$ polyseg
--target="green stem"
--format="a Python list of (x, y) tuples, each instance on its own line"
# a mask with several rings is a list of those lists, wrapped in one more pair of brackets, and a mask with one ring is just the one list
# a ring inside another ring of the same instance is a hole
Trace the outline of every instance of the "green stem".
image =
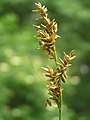
[(54, 45), (54, 58), (56, 66), (57, 70), (58, 68), (58, 60), (57, 56), (56, 47)]
[[(62, 120), (62, 92), (61, 83), (60, 85), (60, 101), (58, 106), (59, 112), (59, 120)], [(59, 68), (58, 64), (58, 60), (57, 56), (56, 47), (54, 45), (54, 58), (57, 70), (59, 69), (58, 66)]]
[[(62, 88), (60, 91), (60, 100), (59, 113), (59, 120), (62, 120)], [(61, 89), (61, 84), (60, 87)]]

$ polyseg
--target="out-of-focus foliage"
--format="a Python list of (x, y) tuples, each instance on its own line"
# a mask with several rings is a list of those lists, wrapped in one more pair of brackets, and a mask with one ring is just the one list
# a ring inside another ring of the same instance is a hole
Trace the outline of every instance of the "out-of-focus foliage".
[[(41, 66), (45, 66), (52, 61), (47, 60), (47, 55), (39, 50), (37, 50), (38, 46), (38, 41), (33, 37), (36, 33), (32, 25), (38, 23), (35, 23), (35, 19), (38, 14), (32, 13), (32, 9), (36, 9), (34, 4), (38, 0), (0, 0), (0, 120), (42, 120), (40, 119), (47, 120), (45, 119), (54, 120), (58, 120), (58, 113), (57, 108), (53, 107), (49, 108), (48, 106), (45, 110), (44, 104), (47, 95), (47, 91), (43, 82), (44, 81), (42, 73)], [(88, 0), (82, 1), (84, 0), (59, 0), (55, 1), (47, 0), (40, 0), (41, 3), (47, 6), (49, 11), (49, 15), (52, 19), (55, 18), (58, 24), (59, 28), (58, 32), (62, 38), (57, 41), (57, 45), (58, 55), (62, 56), (62, 51), (66, 51), (66, 53), (69, 53), (71, 49), (75, 49), (77, 58), (74, 60), (72, 68), (70, 68), (69, 73), (71, 77), (68, 78), (67, 83), (62, 87), (64, 88), (63, 93), (63, 120), (90, 120), (90, 62), (90, 42), (89, 38), (90, 20), (90, 1)]]

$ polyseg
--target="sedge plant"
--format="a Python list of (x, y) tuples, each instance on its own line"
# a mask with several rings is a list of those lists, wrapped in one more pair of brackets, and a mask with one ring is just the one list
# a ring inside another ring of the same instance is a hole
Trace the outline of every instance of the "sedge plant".
[(62, 89), (63, 91), (62, 86), (62, 82), (65, 83), (68, 76), (67, 73), (67, 69), (70, 65), (71, 67), (70, 61), (74, 59), (75, 57), (75, 52), (73, 49), (69, 54), (68, 56), (65, 52), (63, 52), (64, 56), (62, 60), (59, 56), (58, 58), (56, 47), (56, 43), (58, 38), (60, 38), (61, 37), (57, 34), (58, 28), (58, 26), (54, 18), (52, 21), (48, 16), (47, 11), (48, 11), (46, 5), (42, 6), (40, 2), (36, 3), (35, 4), (37, 8), (37, 10), (33, 10), (33, 12), (36, 12), (40, 14), (40, 18), (37, 18), (37, 20), (41, 20), (42, 22), (42, 24), (38, 25), (34, 25), (36, 29), (37, 33), (37, 38), (39, 42), (40, 49), (44, 50), (48, 54), (52, 61), (53, 59), (55, 63), (55, 68), (54, 68), (51, 66), (47, 65), (47, 67), (42, 67), (42, 68), (45, 72), (45, 76), (47, 77), (48, 85), (47, 84), (48, 88), (47, 86), (49, 96), (50, 96), (47, 100), (46, 106), (48, 103), (51, 107), (52, 105), (52, 101), (54, 101), (57, 105), (59, 112), (59, 120), (62, 120)]

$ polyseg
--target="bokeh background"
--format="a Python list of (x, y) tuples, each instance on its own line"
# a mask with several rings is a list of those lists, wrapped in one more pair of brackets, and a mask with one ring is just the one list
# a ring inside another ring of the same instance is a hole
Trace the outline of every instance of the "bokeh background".
[[(47, 91), (45, 85), (43, 81), (45, 80), (41, 66), (46, 66), (47, 64), (51, 64), (51, 62), (43, 51), (38, 50), (38, 40), (34, 37), (36, 34), (33, 24), (40, 24), (40, 22), (36, 23), (35, 19), (39, 16), (35, 13), (32, 13), (32, 9), (36, 8), (34, 4), (38, 0), (0, 0), (0, 120), (54, 120), (58, 120), (58, 111), (56, 106), (44, 108), (45, 100), (47, 97)], [(63, 120), (90, 120), (90, 1), (88, 0), (39, 0), (42, 4), (46, 4), (48, 8), (49, 12), (49, 16), (51, 19), (55, 18), (58, 24), (58, 34), (62, 37), (57, 42), (57, 49), (59, 57), (63, 57), (63, 51), (67, 51), (65, 52), (68, 53), (73, 49), (75, 49), (77, 58), (73, 62), (73, 66), (69, 70), (69, 77), (67, 81), (63, 86)]]

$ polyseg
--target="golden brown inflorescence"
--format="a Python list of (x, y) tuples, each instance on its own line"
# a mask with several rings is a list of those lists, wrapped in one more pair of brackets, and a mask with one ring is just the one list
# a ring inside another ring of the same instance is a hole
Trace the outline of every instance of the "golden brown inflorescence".
[(64, 82), (65, 84), (67, 77), (67, 68), (72, 65), (68, 63), (70, 62), (70, 61), (75, 58), (74, 53), (75, 53), (73, 49), (68, 56), (64, 51), (64, 56), (63, 61), (60, 57), (59, 60), (60, 58), (60, 63), (57, 64), (59, 65), (58, 68), (59, 69), (53, 70), (53, 68), (49, 66), (47, 66), (47, 68), (42, 67), (45, 72), (46, 72), (45, 76), (48, 77), (49, 85), (48, 86), (48, 90), (49, 90), (48, 94), (52, 96), (48, 99), (51, 99), (55, 101), (57, 104), (59, 108), (60, 102), (60, 97), (61, 95), (60, 94), (62, 90), (61, 86), (60, 88), (61, 82)]
[(33, 10), (33, 12), (37, 12), (42, 16), (36, 20), (42, 20), (43, 24), (42, 24), (39, 26), (35, 25), (35, 26), (37, 33), (37, 37), (39, 41), (40, 48), (41, 48), (49, 53), (49, 54), (53, 59), (54, 57), (54, 49), (55, 43), (58, 37), (59, 39), (60, 37), (61, 36), (57, 35), (57, 22), (56, 24), (55, 19), (51, 20), (48, 18), (47, 12), (47, 8), (45, 6), (41, 6), (41, 5), (40, 1), (39, 3), (35, 3), (36, 7), (37, 5), (38, 10)]
[(44, 23), (39, 26), (35, 25), (35, 26), (37, 33), (37, 37), (39, 41), (40, 48), (41, 48), (49, 53), (49, 54), (55, 61), (56, 65), (56, 69), (54, 70), (52, 67), (48, 66), (46, 68), (42, 67), (42, 69), (46, 72), (45, 75), (48, 79), (48, 93), (51, 97), (47, 100), (47, 102), (51, 107), (51, 103), (50, 100), (56, 101), (55, 102), (58, 106), (59, 108), (60, 104), (60, 99), (62, 91), (61, 84), (63, 81), (65, 84), (67, 77), (67, 68), (72, 65), (68, 63), (70, 62), (70, 61), (75, 58), (75, 52), (76, 51), (72, 50), (69, 55), (67, 55), (64, 51), (64, 56), (63, 61), (60, 57), (59, 59), (60, 61), (59, 63), (57, 59), (56, 61), (57, 54), (56, 56), (55, 52), (56, 54), (55, 43), (58, 37), (59, 39), (60, 37), (61, 36), (57, 35), (57, 22), (56, 24), (55, 19), (51, 20), (50, 21), (50, 17), (49, 19), (47, 13), (47, 9), (44, 5), (43, 7), (39, 1), (39, 3), (35, 3), (35, 5), (36, 5), (38, 9), (37, 10), (33, 10), (33, 12), (38, 12), (41, 16), (42, 17), (38, 18), (38, 20), (42, 20), (42, 22)]

